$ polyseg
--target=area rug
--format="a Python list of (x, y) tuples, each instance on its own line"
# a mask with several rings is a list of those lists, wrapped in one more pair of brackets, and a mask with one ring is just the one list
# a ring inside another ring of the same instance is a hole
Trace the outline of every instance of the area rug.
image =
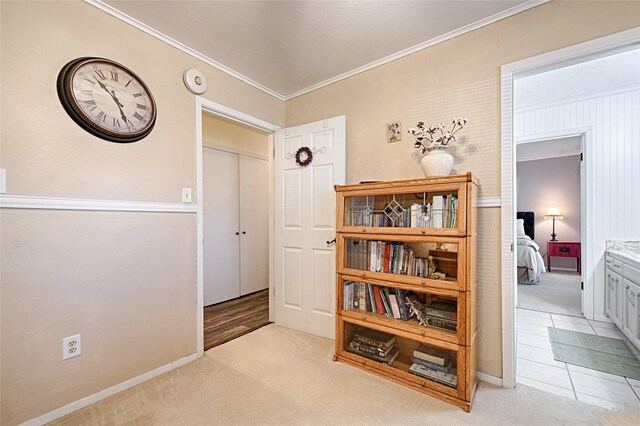
[(553, 354), (555, 360), (604, 372), (640, 380), (640, 363), (623, 340), (550, 327), (548, 328)]

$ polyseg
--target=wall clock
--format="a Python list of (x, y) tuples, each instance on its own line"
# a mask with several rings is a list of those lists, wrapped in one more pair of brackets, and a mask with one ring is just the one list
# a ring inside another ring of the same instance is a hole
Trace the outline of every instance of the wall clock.
[(78, 125), (93, 135), (112, 142), (127, 143), (138, 141), (147, 136), (153, 129), (156, 119), (156, 105), (152, 95), (145, 83), (134, 73), (126, 67), (108, 59), (91, 57), (82, 57), (74, 60), (65, 65), (58, 75), (57, 88), (59, 98), (65, 110)]

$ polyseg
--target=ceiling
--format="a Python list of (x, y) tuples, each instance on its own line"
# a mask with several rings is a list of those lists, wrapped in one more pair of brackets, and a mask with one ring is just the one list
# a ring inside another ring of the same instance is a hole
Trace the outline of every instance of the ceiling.
[(436, 43), (443, 40), (540, 4), (547, 0), (373, 1), (185, 1), (85, 0), (133, 24), (132, 18), (150, 29), (178, 42), (194, 51), (213, 65), (283, 99), (289, 98)]
[(581, 145), (581, 136), (572, 136), (563, 138), (516, 144), (516, 156), (517, 162), (536, 160), (569, 156), (578, 155), (582, 152)]
[(544, 72), (516, 79), (514, 83), (514, 111), (538, 107), (568, 100), (636, 87), (640, 86), (640, 49), (634, 48), (631, 50), (623, 51), (586, 61), (581, 62)]

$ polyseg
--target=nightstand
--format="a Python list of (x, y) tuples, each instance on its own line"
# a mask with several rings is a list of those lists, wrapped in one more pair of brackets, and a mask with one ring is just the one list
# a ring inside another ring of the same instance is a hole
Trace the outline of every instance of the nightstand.
[(548, 241), (547, 262), (547, 269), (549, 273), (551, 270), (551, 256), (564, 257), (575, 257), (577, 261), (577, 272), (580, 273), (581, 269), (581, 242)]

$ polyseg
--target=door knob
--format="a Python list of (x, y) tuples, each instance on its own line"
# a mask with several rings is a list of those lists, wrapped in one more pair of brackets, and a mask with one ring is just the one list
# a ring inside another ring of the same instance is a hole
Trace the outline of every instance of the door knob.
[(246, 231), (242, 231), (243, 236), (245, 233), (246, 235)]
[(331, 245), (335, 243), (336, 242), (336, 238), (333, 238), (335, 239), (329, 241), (328, 239), (326, 242), (327, 245)]
[(235, 232), (235, 235), (239, 235), (239, 232)]

